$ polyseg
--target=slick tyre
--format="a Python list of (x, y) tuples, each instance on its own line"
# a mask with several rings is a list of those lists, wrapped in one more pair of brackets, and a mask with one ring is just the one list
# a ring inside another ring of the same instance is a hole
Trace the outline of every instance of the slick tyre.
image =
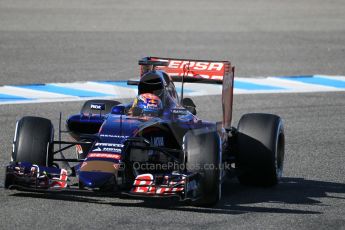
[(261, 186), (273, 186), (277, 184), (282, 176), (284, 159), (285, 145), (285, 139), (283, 123), (281, 118), (275, 115), (269, 114), (253, 113), (243, 115), (238, 124), (238, 133), (236, 141), (236, 148), (237, 156), (236, 167), (238, 174), (238, 178), (241, 184)]
[(14, 162), (26, 162), (43, 166), (51, 166), (53, 163), (53, 151), (54, 129), (52, 124), (50, 120), (44, 118), (38, 117), (27, 116), (22, 118), (17, 122), (13, 145), (12, 160)]
[(201, 130), (195, 130), (187, 132), (184, 138), (184, 147), (186, 154), (186, 167), (188, 172), (199, 173), (200, 177), (200, 183), (199, 183), (201, 195), (199, 199), (191, 203), (196, 206), (202, 206), (207, 207), (214, 206), (220, 200), (221, 196), (221, 177), (220, 179), (221, 171), (220, 167), (221, 159), (221, 149), (220, 138), (217, 132), (212, 132)]

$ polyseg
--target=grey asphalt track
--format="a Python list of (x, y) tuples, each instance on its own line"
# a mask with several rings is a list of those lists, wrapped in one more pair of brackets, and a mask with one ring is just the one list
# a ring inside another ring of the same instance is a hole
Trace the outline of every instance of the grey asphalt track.
[[(102, 80), (125, 79), (135, 77), (137, 73), (137, 59), (146, 55), (171, 56), (190, 58), (230, 59), (236, 66), (238, 76), (303, 75), (308, 74), (345, 74), (345, 4), (341, 1), (271, 1), (267, 0), (251, 1), (139, 1), (36, 1), (32, 0), (20, 1), (0, 0), (0, 84), (7, 84), (80, 81), (95, 79)], [(345, 92), (328, 93), (236, 95), (234, 103), (234, 126), (242, 115), (248, 112), (265, 112), (278, 114), (284, 119), (286, 135), (286, 152), (284, 178), (276, 188), (257, 188), (240, 186), (236, 180), (227, 181), (223, 187), (223, 198), (215, 208), (197, 208), (186, 205), (177, 205), (172, 202), (132, 200), (81, 194), (43, 194), (5, 190), (0, 187), (0, 229), (104, 229), (108, 228), (135, 229), (177, 229), (341, 229), (345, 229)], [(56, 125), (60, 110), (65, 115), (77, 113), (81, 105), (80, 101), (39, 104), (0, 105), (0, 163), (3, 167), (9, 159), (16, 118), (26, 115), (38, 115), (52, 119)], [(216, 96), (194, 98), (201, 119), (220, 120), (221, 115), (220, 97)]]

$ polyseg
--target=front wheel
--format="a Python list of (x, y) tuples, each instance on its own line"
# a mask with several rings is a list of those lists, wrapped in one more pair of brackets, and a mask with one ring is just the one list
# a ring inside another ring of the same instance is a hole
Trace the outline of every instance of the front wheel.
[(220, 140), (219, 136), (217, 132), (210, 132), (206, 130), (196, 130), (187, 132), (184, 138), (184, 149), (186, 152), (186, 167), (189, 172), (199, 173), (201, 177), (199, 186), (201, 195), (200, 199), (196, 200), (192, 205), (201, 206), (213, 206), (220, 200), (221, 196), (221, 171), (220, 167), (221, 159), (221, 147)]
[(53, 149), (54, 129), (52, 124), (50, 120), (39, 117), (27, 116), (20, 119), (17, 123), (13, 145), (12, 160), (14, 162), (26, 162), (38, 165), (45, 166), (51, 166), (53, 163)]

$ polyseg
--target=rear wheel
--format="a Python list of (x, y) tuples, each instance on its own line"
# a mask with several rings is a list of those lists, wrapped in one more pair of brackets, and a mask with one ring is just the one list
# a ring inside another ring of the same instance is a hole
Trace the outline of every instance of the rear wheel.
[(21, 119), (17, 122), (13, 146), (12, 161), (17, 162), (26, 162), (43, 166), (51, 166), (53, 163), (53, 149), (54, 129), (52, 124), (50, 120), (44, 118), (28, 116)]
[(285, 145), (285, 137), (282, 119), (275, 115), (269, 114), (254, 113), (243, 115), (238, 124), (238, 133), (236, 142), (237, 152), (237, 159), (236, 166), (238, 173), (238, 178), (241, 184), (264, 186), (271, 186), (276, 185), (282, 176), (283, 168)]
[(184, 148), (186, 152), (186, 169), (190, 172), (200, 173), (201, 177), (199, 187), (200, 185), (201, 198), (193, 203), (193, 205), (200, 206), (212, 206), (216, 204), (220, 199), (221, 195), (220, 166), (221, 160), (221, 149), (220, 140), (219, 136), (217, 132), (202, 131), (198, 133), (201, 130), (196, 130), (187, 132), (184, 138)]

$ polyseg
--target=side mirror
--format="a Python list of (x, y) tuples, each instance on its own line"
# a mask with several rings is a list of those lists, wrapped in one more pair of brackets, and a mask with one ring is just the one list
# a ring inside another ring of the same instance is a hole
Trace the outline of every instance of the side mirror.
[(184, 107), (190, 112), (194, 115), (198, 114), (197, 113), (196, 110), (196, 106), (192, 100), (191, 98), (184, 98), (182, 101), (182, 103), (183, 107)]
[(125, 115), (126, 111), (126, 107), (122, 105), (119, 105), (112, 107), (111, 114), (124, 115)]

